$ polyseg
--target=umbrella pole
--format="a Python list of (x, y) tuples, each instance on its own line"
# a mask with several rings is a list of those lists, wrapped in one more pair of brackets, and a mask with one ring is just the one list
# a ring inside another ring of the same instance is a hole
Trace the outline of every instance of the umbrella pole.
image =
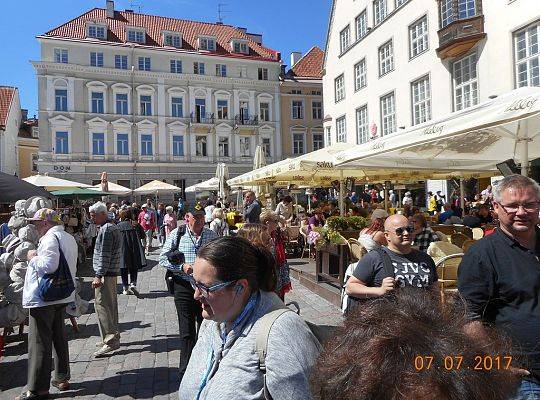
[(521, 167), (521, 175), (526, 176), (528, 176), (528, 166), (529, 162), (528, 153), (528, 139), (521, 139), (522, 148)]
[(345, 187), (343, 179), (343, 170), (340, 170), (339, 192), (339, 205), (340, 215), (343, 216), (345, 215), (344, 195), (344, 191)]
[(384, 185), (384, 207), (387, 212), (388, 209), (388, 182), (385, 182)]
[(464, 212), (465, 207), (464, 188), (464, 179), (462, 178), (460, 178), (460, 206), (463, 212)]

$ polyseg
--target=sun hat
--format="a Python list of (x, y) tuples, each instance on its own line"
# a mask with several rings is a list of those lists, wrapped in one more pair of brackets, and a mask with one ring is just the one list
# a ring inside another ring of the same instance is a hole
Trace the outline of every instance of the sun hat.
[(59, 214), (55, 210), (48, 208), (44, 208), (37, 210), (32, 218), (28, 218), (27, 221), (44, 221), (51, 222), (56, 224), (60, 224), (63, 222), (62, 221)]

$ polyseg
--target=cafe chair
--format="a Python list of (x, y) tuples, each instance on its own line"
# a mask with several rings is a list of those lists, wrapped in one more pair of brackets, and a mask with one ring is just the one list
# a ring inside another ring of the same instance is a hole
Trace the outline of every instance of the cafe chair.
[(463, 248), (463, 244), (468, 240), (470, 240), (471, 239), (467, 236), (461, 233), (455, 233), (450, 236), (450, 242), (455, 245), (461, 248)]
[(285, 247), (287, 253), (292, 254), (296, 257), (301, 254), (304, 247), (304, 241), (302, 236), (300, 232), (300, 226), (287, 226), (285, 230), (285, 234), (286, 238)]
[(482, 228), (476, 227), (474, 228), (472, 228), (473, 237), (471, 237), (475, 240), (478, 240), (482, 238), (484, 236), (484, 232)]
[(350, 261), (351, 263), (359, 261), (366, 252), (365, 248), (362, 245), (358, 240), (353, 238), (349, 238), (348, 241), (350, 252), (350, 257), (351, 257)]
[(464, 254), (471, 246), (471, 245), (475, 243), (475, 240), (471, 239), (467, 240), (463, 243), (462, 247)]
[(458, 268), (463, 256), (463, 253), (456, 254), (452, 254), (442, 258), (436, 263), (437, 272), (440, 280), (438, 280), (441, 298), (441, 299), (444, 304), (446, 294), (451, 293), (457, 292), (457, 282)]

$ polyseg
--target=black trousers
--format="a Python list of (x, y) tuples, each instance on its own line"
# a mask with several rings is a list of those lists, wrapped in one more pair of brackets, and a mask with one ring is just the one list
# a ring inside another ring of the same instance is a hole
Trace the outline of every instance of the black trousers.
[(185, 372), (194, 346), (196, 342), (198, 329), (202, 321), (202, 310), (200, 302), (196, 301), (193, 296), (194, 291), (189, 282), (177, 278), (174, 283), (174, 300), (178, 316), (180, 343), (180, 355), (179, 370), (180, 380), (182, 379)]
[(49, 391), (50, 386), (51, 374), (51, 362), (53, 346), (54, 346), (54, 359), (55, 379), (60, 380), (70, 380), (69, 354), (68, 341), (64, 321), (64, 311), (66, 304), (60, 304), (41, 307), (31, 308), (29, 314), (28, 355), (28, 390), (36, 393)]
[(125, 267), (127, 268), (121, 268), (120, 270), (123, 287), (128, 287), (130, 282), (135, 284), (137, 282), (138, 270), (137, 268), (131, 268)]

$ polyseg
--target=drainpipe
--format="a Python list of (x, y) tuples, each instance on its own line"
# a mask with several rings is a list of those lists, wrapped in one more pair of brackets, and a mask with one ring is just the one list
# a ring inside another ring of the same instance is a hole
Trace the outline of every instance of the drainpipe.
[(134, 187), (138, 186), (137, 181), (137, 165), (138, 149), (138, 145), (133, 147), (133, 143), (135, 140), (136, 133), (135, 114), (136, 101), (135, 86), (135, 78), (134, 76), (135, 72), (135, 68), (134, 66), (135, 62), (134, 57), (135, 51), (134, 53), (135, 48), (134, 44), (131, 44), (131, 58), (132, 62), (131, 69), (131, 119), (132, 123), (131, 128), (131, 142), (133, 158), (134, 163), (133, 166), (133, 175)]

